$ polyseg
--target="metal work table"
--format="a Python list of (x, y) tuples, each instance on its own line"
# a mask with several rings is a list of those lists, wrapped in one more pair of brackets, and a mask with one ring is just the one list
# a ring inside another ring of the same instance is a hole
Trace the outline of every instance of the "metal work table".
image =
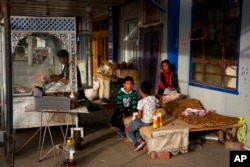
[[(78, 127), (78, 114), (81, 113), (89, 113), (87, 108), (84, 106), (80, 106), (74, 109), (70, 110), (49, 110), (49, 109), (37, 111), (34, 110), (34, 105), (30, 105), (25, 107), (25, 110), (31, 112), (40, 112), (41, 114), (40, 128), (39, 145), (39, 159), (38, 157), (39, 162), (43, 160), (47, 155), (53, 151), (54, 153), (54, 157), (57, 164), (57, 165), (61, 165), (61, 158), (62, 158), (59, 154), (59, 152), (60, 144), (55, 145), (53, 138), (50, 128), (50, 127), (55, 126), (60, 126), (61, 132), (62, 132), (63, 142), (62, 149), (64, 145), (66, 140), (68, 130), (70, 125), (77, 127)], [(47, 134), (49, 134), (50, 139), (52, 145), (50, 150), (45, 153), (43, 153), (43, 151), (44, 141)], [(63, 128), (63, 125), (67, 127)], [(44, 127), (44, 130), (41, 129)]]

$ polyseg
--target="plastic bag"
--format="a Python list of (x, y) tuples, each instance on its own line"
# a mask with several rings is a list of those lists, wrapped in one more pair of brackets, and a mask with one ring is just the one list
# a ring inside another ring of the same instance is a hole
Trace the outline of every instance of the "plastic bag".
[(93, 83), (93, 88), (89, 89), (85, 89), (84, 92), (85, 92), (85, 96), (90, 100), (93, 100), (98, 98), (98, 94), (100, 83), (99, 85), (99, 81), (94, 80)]

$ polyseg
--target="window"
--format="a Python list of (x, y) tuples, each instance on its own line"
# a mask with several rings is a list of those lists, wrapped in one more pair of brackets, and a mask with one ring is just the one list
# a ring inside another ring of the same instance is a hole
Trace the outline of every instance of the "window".
[(137, 48), (138, 32), (137, 19), (133, 19), (135, 20), (126, 21), (125, 23), (126, 27), (126, 34), (124, 42), (125, 46), (125, 59), (123, 61), (130, 63), (133, 63), (134, 67), (135, 66), (137, 62), (136, 63), (137, 57)]
[(200, 85), (223, 90), (236, 91), (237, 87), (238, 56), (239, 48), (240, 26), (240, 9), (242, 4), (240, 0), (193, 0), (193, 17), (191, 37), (191, 44), (192, 62), (191, 67), (192, 71), (191, 76), (191, 84)]
[(19, 40), (15, 48), (13, 55), (13, 66), (14, 96), (31, 95), (34, 85), (39, 84), (45, 84), (45, 78), (49, 76), (51, 72), (56, 74), (60, 74), (62, 69), (62, 65), (55, 56), (57, 51), (63, 48), (63, 44), (61, 40), (54, 36), (47, 33), (34, 33)]
[(94, 21), (93, 24), (93, 31), (95, 31), (108, 30), (109, 26), (109, 20), (107, 19), (101, 19), (103, 20)]
[[(143, 3), (143, 23), (144, 25), (149, 24), (156, 23), (160, 22), (160, 13), (158, 9), (152, 4), (153, 3), (147, 0), (144, 0)], [(158, 4), (159, 6), (160, 4), (160, 0), (154, 0), (154, 2)]]

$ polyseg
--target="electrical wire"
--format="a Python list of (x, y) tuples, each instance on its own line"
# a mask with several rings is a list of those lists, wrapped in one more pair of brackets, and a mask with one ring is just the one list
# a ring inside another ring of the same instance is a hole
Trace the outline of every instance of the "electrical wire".
[[(25, 147), (38, 133), (41, 129), (41, 128), (42, 127), (38, 128), (36, 132), (26, 141), (19, 147), (15, 150), (14, 154), (15, 154)], [(0, 158), (7, 157), (2, 153), (0, 153)]]
[(18, 148), (16, 150), (14, 153), (17, 153), (18, 152), (28, 144), (38, 133), (41, 129), (41, 128), (42, 127), (38, 128), (36, 132), (22, 145)]

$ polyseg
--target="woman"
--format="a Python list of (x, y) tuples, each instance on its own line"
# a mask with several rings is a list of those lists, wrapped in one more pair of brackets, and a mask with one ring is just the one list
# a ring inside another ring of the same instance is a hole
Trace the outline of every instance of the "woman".
[[(65, 84), (69, 83), (69, 74), (70, 70), (69, 61), (69, 52), (63, 49), (61, 51), (60, 49), (57, 53), (58, 60), (59, 60), (61, 64), (64, 64), (64, 69), (63, 69), (61, 74), (57, 75), (51, 75), (50, 77), (50, 81), (55, 82), (60, 80), (61, 81), (65, 83)], [(77, 84), (78, 92), (77, 99), (81, 101), (79, 105), (85, 106), (87, 107), (89, 111), (94, 111), (100, 109), (99, 105), (91, 102), (88, 98), (85, 97), (85, 95), (83, 87), (81, 81), (81, 77), (79, 68), (77, 66)]]
[[(62, 49), (57, 52), (57, 57), (60, 63), (64, 65), (64, 67), (61, 73), (62, 74), (56, 75), (50, 75), (50, 81), (52, 82), (56, 82), (60, 80), (66, 84), (70, 83), (69, 82), (69, 74), (70, 70), (69, 59), (69, 54), (67, 50)], [(85, 98), (85, 94), (82, 86), (81, 79), (80, 71), (78, 67), (77, 68), (77, 82), (78, 96), (77, 94), (78, 100), (86, 99)]]

